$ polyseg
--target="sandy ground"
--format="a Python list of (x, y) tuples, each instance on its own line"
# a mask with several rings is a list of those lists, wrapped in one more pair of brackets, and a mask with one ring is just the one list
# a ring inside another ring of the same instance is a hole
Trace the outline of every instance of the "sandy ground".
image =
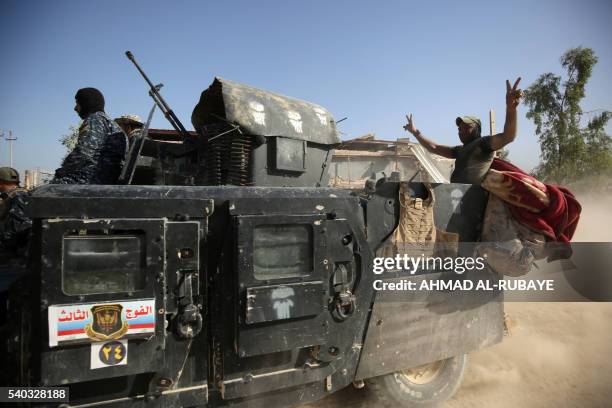
[(456, 395), (445, 406), (451, 408), (478, 407), (589, 407), (611, 407), (612, 401), (612, 304), (578, 303), (511, 303), (506, 305), (506, 310), (514, 325), (509, 336), (499, 345), (473, 353), (463, 384)]
[[(519, 408), (574, 407), (581, 408), (612, 407), (612, 303), (541, 303), (507, 303), (505, 308), (510, 320), (510, 334), (498, 345), (472, 353), (462, 386), (452, 399), (442, 406), (446, 408)], [(575, 236), (575, 241), (612, 241), (612, 197), (582, 196), (580, 201), (583, 206), (582, 218)], [(383, 404), (367, 389), (359, 390), (349, 387), (316, 403), (304, 406), (303, 408), (327, 408), (352, 406), (358, 401), (365, 401), (367, 406), (389, 408), (393, 406)]]

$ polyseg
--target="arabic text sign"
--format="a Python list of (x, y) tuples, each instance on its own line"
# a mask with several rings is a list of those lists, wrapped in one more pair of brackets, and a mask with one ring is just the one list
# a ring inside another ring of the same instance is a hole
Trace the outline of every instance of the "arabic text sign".
[(108, 302), (66, 305), (54, 305), (49, 307), (48, 312), (49, 343), (50, 348), (56, 346), (63, 342), (79, 340), (91, 340), (87, 328), (91, 328), (94, 322), (94, 314), (92, 310), (95, 306), (114, 304), (122, 306), (120, 319), (127, 324), (127, 331), (122, 337), (137, 334), (143, 334), (154, 333), (155, 327), (155, 299), (142, 299), (135, 301)]

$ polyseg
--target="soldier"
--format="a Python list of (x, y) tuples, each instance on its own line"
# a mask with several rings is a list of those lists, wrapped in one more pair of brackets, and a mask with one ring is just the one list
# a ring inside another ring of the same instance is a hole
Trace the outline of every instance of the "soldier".
[(27, 191), (19, 186), (19, 174), (15, 169), (8, 167), (2, 167), (0, 170), (0, 197), (1, 201), (0, 208), (0, 260), (3, 261), (21, 254), (26, 247), (28, 235), (32, 225), (32, 221), (25, 214), (25, 202), (28, 194)]
[(480, 184), (489, 170), (495, 156), (495, 152), (515, 140), (517, 127), (517, 108), (524, 93), (517, 87), (521, 79), (520, 76), (511, 88), (510, 82), (506, 80), (506, 118), (503, 132), (495, 135), (481, 137), (481, 120), (472, 116), (457, 117), (455, 121), (458, 128), (458, 134), (462, 144), (454, 147), (437, 144), (423, 135), (415, 126), (412, 119), (412, 114), (406, 116), (408, 122), (404, 129), (413, 134), (422, 146), (431, 153), (455, 160), (455, 167), (450, 180), (453, 183)]
[(51, 183), (56, 184), (115, 184), (118, 180), (126, 157), (128, 145), (127, 138), (116, 123), (110, 119), (104, 111), (105, 102), (102, 93), (94, 88), (82, 88), (75, 94), (76, 104), (74, 109), (83, 120), (76, 145), (63, 161), (61, 167), (56, 170), (55, 175)]
[(141, 119), (138, 115), (129, 114), (125, 114), (120, 117), (115, 119), (115, 122), (119, 125), (126, 135), (130, 138), (134, 135), (138, 135), (142, 130), (144, 124)]
[(140, 138), (144, 124), (139, 116), (131, 114), (125, 114), (120, 117), (115, 119), (115, 121), (121, 128), (128, 137), (129, 146), (131, 147), (138, 138)]

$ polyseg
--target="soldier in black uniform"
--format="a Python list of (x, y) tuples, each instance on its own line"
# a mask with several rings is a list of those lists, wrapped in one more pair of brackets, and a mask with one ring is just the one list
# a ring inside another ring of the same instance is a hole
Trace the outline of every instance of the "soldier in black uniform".
[(78, 90), (75, 96), (76, 102), (75, 110), (83, 120), (82, 124), (79, 129), (78, 139), (76, 145), (63, 161), (61, 167), (56, 170), (55, 175), (51, 183), (56, 184), (116, 184), (119, 177), (126, 158), (128, 144), (127, 137), (115, 122), (110, 119), (104, 111), (105, 102), (102, 93), (94, 88), (84, 88)]

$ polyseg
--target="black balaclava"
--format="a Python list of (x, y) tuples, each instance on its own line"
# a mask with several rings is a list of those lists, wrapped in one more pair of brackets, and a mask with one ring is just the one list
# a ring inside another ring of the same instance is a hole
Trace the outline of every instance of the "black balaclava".
[(83, 88), (78, 90), (75, 96), (76, 100), (80, 106), (82, 112), (78, 112), (79, 116), (83, 119), (87, 118), (91, 114), (100, 111), (104, 111), (104, 107), (105, 103), (103, 95), (100, 91), (95, 88)]

